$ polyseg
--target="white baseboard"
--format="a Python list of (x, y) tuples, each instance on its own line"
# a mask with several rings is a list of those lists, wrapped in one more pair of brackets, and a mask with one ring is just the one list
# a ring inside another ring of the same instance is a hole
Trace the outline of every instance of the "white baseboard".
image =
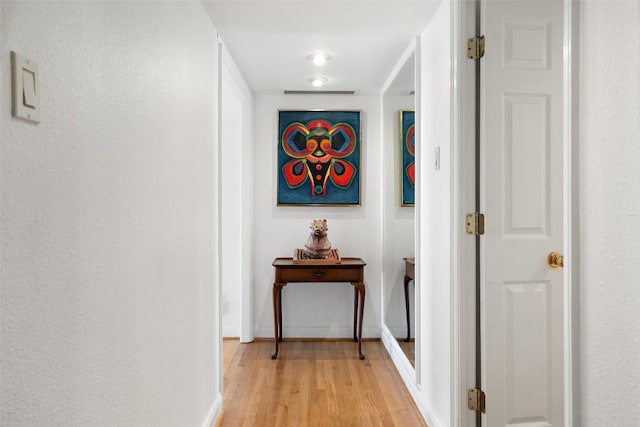
[(385, 325), (381, 331), (382, 341), (385, 347), (411, 394), (414, 400), (418, 405), (418, 395), (412, 392), (412, 387), (415, 388), (416, 393), (418, 391), (415, 376), (415, 370), (400, 347), (395, 337)]
[[(387, 325), (387, 327), (390, 331), (393, 336), (396, 337), (400, 337), (404, 338), (407, 334), (407, 330), (406, 325), (402, 326), (391, 326)], [(415, 329), (410, 330), (412, 334), (412, 338), (414, 337)]]
[(442, 424), (436, 421), (431, 414), (427, 404), (424, 399), (416, 382), (415, 374), (415, 370), (400, 347), (396, 339), (388, 328), (383, 325), (381, 329), (381, 337), (383, 344), (388, 352), (407, 388), (411, 396), (419, 410), (424, 420), (429, 427), (442, 427)]
[(222, 395), (218, 393), (206, 419), (202, 427), (215, 427), (222, 413), (223, 406)]

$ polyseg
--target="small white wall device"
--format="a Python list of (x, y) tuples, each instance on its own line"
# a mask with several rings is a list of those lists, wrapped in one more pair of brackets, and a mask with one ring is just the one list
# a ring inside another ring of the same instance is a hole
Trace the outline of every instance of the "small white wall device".
[(12, 51), (11, 53), (12, 71), (12, 116), (21, 119), (34, 123), (40, 123), (39, 93), (38, 72), (38, 64)]

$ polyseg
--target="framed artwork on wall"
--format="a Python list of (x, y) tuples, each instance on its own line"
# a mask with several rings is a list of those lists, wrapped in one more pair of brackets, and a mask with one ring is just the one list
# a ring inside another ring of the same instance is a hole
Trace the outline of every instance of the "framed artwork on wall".
[(346, 206), (360, 204), (360, 180), (361, 116), (360, 111), (305, 110), (301, 111), (280, 110), (278, 114), (277, 187), (277, 205), (323, 205)]
[(415, 112), (411, 110), (401, 110), (400, 113), (401, 170), (401, 206), (415, 206)]

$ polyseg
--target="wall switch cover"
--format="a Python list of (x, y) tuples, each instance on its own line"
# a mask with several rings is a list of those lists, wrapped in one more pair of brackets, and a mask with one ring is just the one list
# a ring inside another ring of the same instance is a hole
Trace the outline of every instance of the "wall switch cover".
[(439, 146), (435, 148), (434, 156), (435, 155), (434, 167), (436, 171), (439, 171), (440, 169), (440, 146)]
[(12, 116), (21, 119), (34, 123), (40, 123), (39, 88), (38, 77), (38, 64), (12, 51), (11, 53), (12, 71)]

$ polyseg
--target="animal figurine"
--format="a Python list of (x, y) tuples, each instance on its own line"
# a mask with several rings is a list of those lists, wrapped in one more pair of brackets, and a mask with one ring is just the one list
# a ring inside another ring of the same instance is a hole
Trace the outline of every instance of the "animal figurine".
[(303, 252), (304, 258), (311, 259), (325, 259), (331, 257), (331, 244), (327, 236), (328, 227), (326, 219), (312, 220), (309, 228), (312, 230), (305, 244)]

